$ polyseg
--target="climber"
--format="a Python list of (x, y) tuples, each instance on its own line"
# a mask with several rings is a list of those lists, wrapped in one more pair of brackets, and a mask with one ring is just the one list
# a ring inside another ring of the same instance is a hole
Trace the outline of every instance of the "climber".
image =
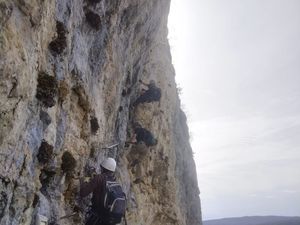
[(137, 144), (141, 142), (144, 142), (147, 147), (156, 145), (157, 143), (157, 139), (155, 138), (154, 137), (152, 133), (146, 129), (142, 127), (139, 123), (135, 123), (134, 126), (134, 135), (131, 141), (125, 143), (128, 144)]
[(87, 218), (86, 225), (113, 225), (121, 222), (123, 216), (125, 216), (126, 203), (125, 199), (125, 195), (120, 184), (116, 180), (114, 172), (116, 168), (116, 161), (112, 158), (107, 158), (102, 162), (100, 166), (101, 170), (101, 174), (95, 175), (91, 181), (83, 183), (81, 178), (80, 193), (80, 197), (83, 198), (92, 193), (92, 205)]
[(142, 89), (142, 93), (133, 104), (133, 106), (135, 106), (141, 103), (147, 102), (148, 103), (155, 101), (160, 101), (161, 95), (161, 89), (157, 87), (154, 80), (151, 80), (149, 84), (144, 83), (142, 80), (139, 80), (139, 82), (148, 87), (148, 90), (146, 90)]

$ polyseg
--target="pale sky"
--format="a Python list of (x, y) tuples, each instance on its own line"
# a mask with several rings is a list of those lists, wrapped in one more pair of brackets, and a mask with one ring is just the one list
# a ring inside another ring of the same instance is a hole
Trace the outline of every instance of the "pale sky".
[(178, 85), (182, 88), (181, 98), (184, 111), (187, 113), (191, 135), (191, 142), (195, 155), (202, 208), (203, 219), (258, 215), (271, 215), (300, 216), (300, 0), (172, 0), (169, 21), (169, 37)]

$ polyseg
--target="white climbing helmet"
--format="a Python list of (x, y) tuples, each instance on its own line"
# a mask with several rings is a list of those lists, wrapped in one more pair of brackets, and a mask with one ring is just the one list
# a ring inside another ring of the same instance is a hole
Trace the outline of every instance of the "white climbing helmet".
[(115, 172), (116, 166), (116, 161), (112, 158), (108, 158), (104, 160), (101, 164), (102, 167), (110, 171)]

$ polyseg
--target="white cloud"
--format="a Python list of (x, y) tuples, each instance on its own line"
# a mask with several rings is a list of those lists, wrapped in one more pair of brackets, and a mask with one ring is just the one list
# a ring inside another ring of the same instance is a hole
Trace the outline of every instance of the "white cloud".
[(300, 78), (299, 73), (300, 41), (300, 1), (294, 0), (285, 1), (275, 0), (227, 0), (190, 0), (184, 1), (172, 0), (170, 23), (170, 38), (178, 85), (184, 89), (181, 98), (189, 116), (188, 120), (193, 139), (192, 144), (198, 172), (204, 218), (215, 218), (219, 217), (258, 214), (272, 214), (299, 215), (300, 199), (300, 164)]
[[(227, 117), (204, 121), (189, 124), (193, 137), (192, 145), (194, 150), (198, 173), (198, 179), (201, 192), (202, 202), (210, 202), (213, 198), (216, 205), (219, 198), (219, 204), (222, 204), (220, 197), (224, 195), (237, 196), (239, 195), (250, 196), (242, 198), (246, 201), (253, 197), (253, 193), (265, 193), (262, 195), (257, 195), (258, 202), (262, 198), (269, 198), (270, 194), (276, 192), (277, 200), (288, 192), (282, 191), (286, 188), (297, 196), (300, 196), (297, 191), (300, 187), (300, 179), (296, 179), (300, 174), (299, 164), (300, 160), (300, 141), (299, 137), (300, 125), (300, 118), (296, 117), (269, 118), (253, 117), (241, 119), (227, 118)], [(215, 205), (212, 207), (203, 208), (204, 212), (214, 210)]]

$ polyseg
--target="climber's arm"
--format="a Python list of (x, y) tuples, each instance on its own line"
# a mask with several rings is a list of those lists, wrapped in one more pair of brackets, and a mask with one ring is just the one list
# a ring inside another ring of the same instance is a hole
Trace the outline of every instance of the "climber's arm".
[(80, 188), (80, 196), (81, 198), (85, 197), (94, 191), (94, 190), (97, 185), (98, 180), (98, 176), (96, 176), (89, 181), (90, 182), (85, 182), (81, 181)]

